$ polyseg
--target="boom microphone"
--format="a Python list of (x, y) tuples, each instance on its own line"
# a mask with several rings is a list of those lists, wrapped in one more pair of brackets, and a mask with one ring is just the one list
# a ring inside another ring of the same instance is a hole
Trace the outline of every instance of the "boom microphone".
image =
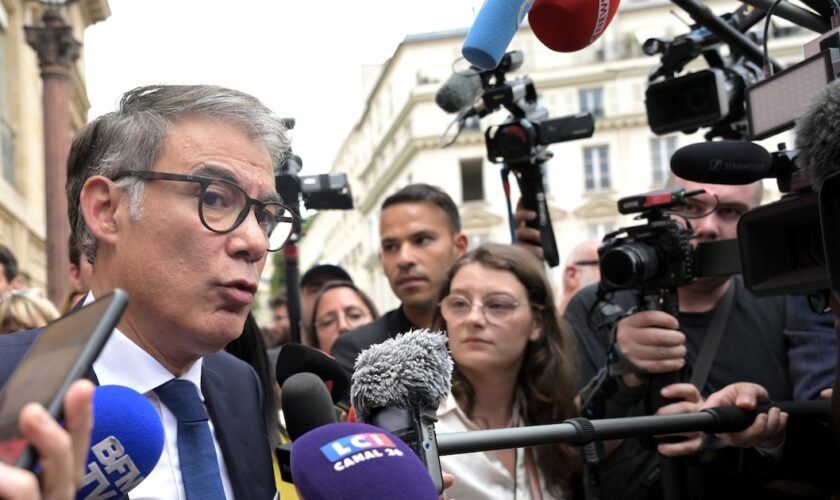
[(315, 499), (355, 500), (362, 498), (414, 500), (437, 500), (438, 494), (432, 481), (424, 466), (408, 445), (392, 434), (374, 426), (358, 423), (335, 423), (313, 430), (295, 441), (292, 448), (292, 468), (296, 486), (302, 498)]
[(442, 479), (434, 431), (438, 403), (450, 392), (453, 364), (446, 346), (446, 336), (440, 332), (433, 333), (427, 330), (414, 330), (370, 347), (361, 353), (356, 361), (351, 392), (351, 397), (358, 419), (390, 431), (409, 444), (426, 466), (439, 492), (442, 491)]
[(333, 402), (346, 401), (349, 395), (350, 379), (335, 359), (318, 349), (298, 343), (289, 343), (282, 346), (278, 355), (275, 373), (278, 384), (282, 387), (291, 376), (306, 372), (316, 375), (323, 381), (330, 393)]
[(572, 52), (583, 49), (599, 38), (613, 18), (619, 5), (619, 0), (536, 0), (528, 15), (529, 23), (535, 36), (549, 49), (559, 52)]
[(412, 408), (437, 407), (441, 399), (446, 397), (451, 387), (451, 376), (453, 365), (446, 346), (446, 336), (442, 333), (423, 329), (411, 331), (373, 346), (361, 352), (357, 359), (352, 379), (351, 398), (359, 421), (375, 424), (376, 413), (387, 407)]
[(837, 135), (840, 130), (840, 81), (835, 80), (818, 92), (796, 122), (795, 129), (795, 140), (799, 153), (798, 163), (804, 177), (810, 181), (816, 190), (820, 190), (826, 178), (840, 169), (840, 146)]
[(437, 436), (439, 455), (443, 456), (493, 450), (547, 445), (565, 443), (574, 446), (583, 446), (596, 441), (637, 438), (688, 432), (726, 433), (740, 431), (750, 426), (754, 421), (758, 413), (766, 413), (773, 407), (777, 407), (792, 418), (818, 422), (831, 421), (830, 400), (815, 400), (760, 404), (753, 412), (732, 406), (710, 408), (691, 413), (600, 419), (572, 418), (558, 424), (554, 424), (498, 429), (442, 433)]
[(471, 64), (485, 70), (493, 69), (498, 66), (515, 33), (534, 1), (535, 0), (486, 0), (468, 32), (462, 48), (462, 54)]
[(144, 396), (127, 387), (115, 385), (96, 386), (93, 398), (93, 416), (94, 424), (91, 436), (91, 445), (81, 486), (76, 496), (77, 500), (109, 498), (122, 498), (148, 476), (158, 462), (163, 448), (164, 436), (161, 420), (156, 410)]
[(691, 181), (713, 184), (740, 185), (753, 183), (764, 178), (776, 177), (778, 169), (770, 153), (759, 145), (745, 141), (716, 141), (691, 144), (683, 147), (673, 153), (670, 164), (672, 172), (680, 178)]
[(447, 113), (457, 113), (462, 109), (473, 104), (481, 92), (482, 88), (481, 80), (478, 74), (474, 71), (454, 72), (438, 90), (435, 95), (435, 101), (437, 105)]

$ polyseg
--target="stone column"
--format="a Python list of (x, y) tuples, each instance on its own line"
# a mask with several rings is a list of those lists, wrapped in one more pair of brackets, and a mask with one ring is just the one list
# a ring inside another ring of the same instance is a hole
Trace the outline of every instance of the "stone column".
[(68, 241), (70, 232), (67, 211), (67, 202), (65, 192), (66, 176), (66, 165), (71, 141), (69, 108), (71, 88), (69, 78), (71, 67), (79, 56), (81, 44), (72, 37), (72, 27), (67, 25), (59, 12), (54, 9), (48, 9), (43, 13), (43, 26), (24, 28), (28, 44), (34, 48), (38, 55), (43, 85), (43, 111), (44, 121), (46, 223), (48, 296), (56, 305), (70, 285), (69, 277)]

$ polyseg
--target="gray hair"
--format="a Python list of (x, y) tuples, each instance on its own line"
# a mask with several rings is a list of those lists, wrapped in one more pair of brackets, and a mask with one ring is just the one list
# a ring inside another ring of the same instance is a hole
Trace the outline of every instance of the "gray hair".
[[(92, 264), (95, 258), (96, 242), (86, 225), (80, 206), (80, 193), (89, 176), (100, 175), (111, 178), (123, 172), (138, 172), (151, 170), (176, 120), (189, 115), (210, 118), (235, 126), (246, 132), (250, 138), (263, 144), (268, 151), (276, 173), (283, 162), (290, 143), (283, 121), (259, 100), (245, 93), (221, 87), (205, 85), (153, 85), (134, 89), (123, 95), (117, 110), (99, 117), (82, 129), (73, 141), (68, 160), (66, 189), (70, 227), (82, 253)], [(143, 183), (131, 178), (124, 178), (117, 184), (129, 193), (129, 215), (134, 221), (141, 216)]]

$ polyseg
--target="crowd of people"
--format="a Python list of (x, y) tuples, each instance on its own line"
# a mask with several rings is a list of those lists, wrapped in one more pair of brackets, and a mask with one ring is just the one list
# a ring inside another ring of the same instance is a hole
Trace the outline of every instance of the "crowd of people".
[[(524, 224), (537, 215), (521, 208), (517, 212), (517, 244), (488, 243), (469, 249), (455, 202), (441, 187), (411, 183), (384, 197), (379, 210), (379, 261), (400, 306), (383, 313), (343, 267), (320, 262), (300, 276), (300, 312), (293, 311), (283, 290), (270, 299), (271, 323), (260, 327), (251, 312), (265, 259), (288, 240), (296, 217), (278, 197), (273, 176), (289, 146), (282, 120), (253, 96), (216, 86), (160, 86), (138, 88), (125, 94), (117, 110), (93, 120), (74, 140), (68, 163), (67, 193), (72, 234), (70, 259), (73, 287), (58, 308), (23, 284), (14, 254), (0, 244), (0, 373), (6, 376), (19, 361), (21, 352), (3, 347), (32, 343), (43, 324), (118, 287), (129, 292), (130, 305), (91, 370), (93, 383), (125, 385), (146, 396), (160, 415), (166, 437), (160, 461), (131, 494), (132, 498), (272, 498), (281, 486), (272, 449), (283, 441), (274, 371), (279, 351), (292, 339), (290, 317), (300, 317), (301, 342), (330, 354), (351, 378), (357, 356), (367, 347), (416, 329), (445, 331), (454, 367), (452, 388), (437, 410), (438, 433), (551, 424), (582, 415), (589, 419), (692, 412), (723, 404), (752, 409), (760, 402), (826, 398), (834, 382), (837, 351), (833, 315), (819, 315), (800, 297), (755, 298), (739, 276), (700, 279), (678, 289), (679, 314), (640, 309), (633, 291), (599, 294), (598, 241), (580, 242), (566, 259), (556, 291), (541, 259), (538, 231)], [(718, 434), (687, 433), (674, 442), (635, 438), (603, 442), (584, 452), (565, 443), (440, 457), (449, 499), (661, 498), (666, 476), (677, 459), (684, 469), (686, 498), (828, 498), (836, 486), (836, 444), (824, 423), (801, 425), (776, 407), (742, 431)], [(10, 487), (52, 498), (70, 498), (80, 481), (80, 450), (90, 427), (90, 386), (81, 382), (67, 395), (66, 431), (27, 407), (20, 424), (42, 458), (40, 486), (30, 472), (3, 467), (0, 473), (18, 482), (0, 481), (0, 496), (15, 496)], [(696, 184), (671, 176), (668, 184), (706, 191), (690, 201), (695, 243), (734, 238), (740, 215), (761, 203), (761, 185), (727, 186)], [(200, 409), (200, 437), (187, 436), (178, 400)], [(652, 395), (656, 378), (679, 370), (686, 377)], [(46, 432), (58, 436), (62, 447), (45, 447)]]

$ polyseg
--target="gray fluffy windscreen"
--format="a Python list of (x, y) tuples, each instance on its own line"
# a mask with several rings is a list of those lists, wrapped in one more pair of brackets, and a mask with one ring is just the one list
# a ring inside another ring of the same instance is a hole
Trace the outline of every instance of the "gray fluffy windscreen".
[(446, 334), (422, 329), (410, 331), (371, 347), (361, 352), (356, 361), (352, 379), (351, 398), (358, 420), (368, 423), (372, 411), (385, 407), (418, 408), (438, 407), (439, 401), (450, 391), (453, 363), (446, 346)]

